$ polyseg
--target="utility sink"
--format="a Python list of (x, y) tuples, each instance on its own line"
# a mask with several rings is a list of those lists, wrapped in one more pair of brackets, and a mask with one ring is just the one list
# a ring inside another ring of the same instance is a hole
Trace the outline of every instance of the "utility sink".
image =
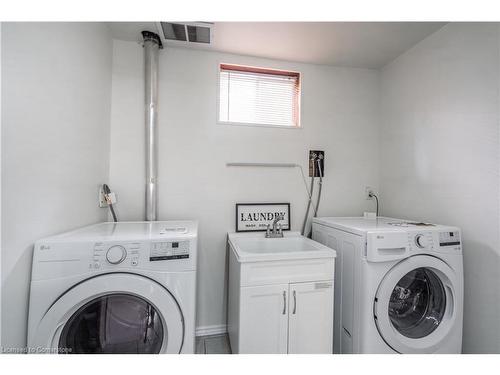
[(283, 238), (265, 238), (265, 232), (232, 233), (228, 235), (229, 252), (228, 299), (228, 332), (233, 353), (283, 353), (296, 354), (319, 353), (332, 353), (333, 333), (335, 262), (336, 251), (297, 233), (286, 231)]
[(323, 258), (331, 258), (335, 257), (335, 251), (319, 243), (301, 235), (297, 232), (286, 232), (283, 238), (265, 238), (264, 233), (259, 232), (255, 233), (233, 233), (229, 234), (229, 243), (233, 248), (240, 262), (250, 262), (275, 260), (298, 259)]

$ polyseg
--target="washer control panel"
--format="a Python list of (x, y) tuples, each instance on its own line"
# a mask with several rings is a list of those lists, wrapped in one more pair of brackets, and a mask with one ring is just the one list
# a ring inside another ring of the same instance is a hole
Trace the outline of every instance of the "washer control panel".
[(151, 244), (151, 248), (149, 260), (154, 261), (173, 260), (189, 258), (189, 241), (165, 241), (163, 242), (154, 242)]
[(449, 247), (460, 246), (461, 244), (460, 235), (458, 231), (452, 231), (448, 232), (440, 232), (439, 235), (439, 245), (442, 247)]
[(441, 232), (435, 231), (429, 231), (427, 232), (408, 232), (408, 241), (409, 249), (416, 252), (423, 251), (427, 251), (446, 252), (450, 250), (461, 250), (460, 231)]
[[(415, 237), (415, 245), (420, 248), (423, 249), (427, 248), (429, 245), (429, 238), (424, 234), (417, 234)], [(432, 236), (431, 239), (432, 241)]]
[(432, 232), (408, 232), (408, 242), (410, 250), (434, 250), (434, 241)]
[(125, 260), (127, 253), (126, 249), (123, 246), (119, 245), (114, 245), (109, 248), (106, 253), (106, 260), (111, 264), (118, 264)]

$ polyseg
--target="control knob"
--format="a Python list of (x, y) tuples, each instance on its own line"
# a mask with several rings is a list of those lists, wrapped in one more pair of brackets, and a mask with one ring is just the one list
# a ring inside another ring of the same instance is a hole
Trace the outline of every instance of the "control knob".
[(427, 247), (428, 245), (428, 241), (424, 234), (417, 234), (415, 238), (415, 245), (416, 243), (417, 247), (422, 248), (422, 249)]
[(111, 264), (116, 264), (114, 265), (121, 263), (126, 258), (127, 254), (126, 250), (123, 246), (117, 245), (111, 247), (107, 250), (106, 257), (107, 261)]

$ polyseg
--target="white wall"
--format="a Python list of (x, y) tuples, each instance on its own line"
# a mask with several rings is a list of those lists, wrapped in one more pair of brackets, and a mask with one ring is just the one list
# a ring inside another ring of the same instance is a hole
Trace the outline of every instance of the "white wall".
[(381, 84), (382, 116), (380, 142), (380, 167), (381, 211), (384, 215), (456, 225), (462, 228), (464, 244), (465, 290), (464, 333), (463, 351), (479, 353), (500, 352), (499, 213), (499, 74), (499, 37), (497, 24), (449, 24), (382, 69)]
[[(499, 173), (500, 47), (498, 27), (493, 24), (451, 24), (426, 39), (383, 69), (380, 77), (377, 71), (298, 64), (192, 50), (167, 48), (160, 53), (160, 220), (198, 218), (200, 222), (200, 243), (198, 327), (221, 326), (225, 321), (225, 232), (234, 230), (234, 203), (245, 201), (291, 201), (293, 230), (299, 230), (306, 201), (299, 170), (236, 169), (224, 167), (230, 161), (300, 162), (305, 170), (308, 149), (326, 150), (326, 174), (320, 215), (358, 215), (374, 206), (363, 198), (365, 184), (380, 189), (382, 214), (458, 225), (463, 228), (466, 278), (464, 352), (500, 352), (499, 223), (500, 198)], [(119, 199), (117, 210), (121, 220), (142, 220), (144, 208), (143, 49), (136, 43), (116, 41), (112, 44), (106, 27), (98, 24), (3, 24), (1, 37), (2, 111), (2, 226), (2, 346), (21, 346), (25, 345), (28, 289), (33, 241), (46, 235), (106, 219), (106, 211), (96, 208), (96, 187), (108, 178)], [(217, 62), (227, 62), (299, 70), (303, 73), (302, 130), (221, 126), (216, 123)], [(111, 100), (111, 132), (109, 136), (110, 96)], [(113, 55), (111, 92), (111, 50)]]
[[(2, 239), (2, 205), (1, 201), (2, 191), (2, 183), (1, 168), (0, 169), (0, 281), (1, 283), (3, 273), (2, 272), (2, 258), (1, 253), (2, 245), (1, 247)], [(2, 75), (2, 34), (1, 36), (2, 28), (2, 24), (0, 21), (0, 88), (3, 86), (1, 81)], [(0, 166), (1, 166), (2, 156), (2, 149), (1, 145), (2, 133), (2, 121), (1, 117), (2, 111), (1, 89), (0, 92)], [(1, 346), (2, 328), (1, 320), (2, 318), (2, 305), (1, 301), (2, 295), (2, 289), (0, 284), (0, 344)]]
[(3, 23), (2, 36), (2, 277), (2, 345), (8, 347), (24, 347), (26, 340), (26, 327), (32, 246), (35, 239), (87, 224), (104, 220), (107, 212), (97, 208), (97, 186), (107, 180), (109, 164), (109, 132), (112, 44), (106, 25), (101, 24), (65, 23)]
[[(306, 197), (299, 169), (249, 169), (227, 168), (225, 162), (237, 161), (302, 163), (306, 173), (308, 149), (323, 149), (326, 154), (326, 169), (320, 215), (361, 215), (363, 211), (373, 209), (373, 203), (364, 199), (364, 185), (378, 186), (378, 149), (377, 142), (378, 110), (378, 75), (376, 71), (290, 63), (186, 49), (168, 48), (160, 52), (159, 146), (159, 219), (200, 219), (198, 327), (218, 326), (225, 323), (225, 241), (227, 232), (234, 231), (235, 202), (291, 201), (292, 229), (299, 230), (305, 209)], [(142, 220), (144, 215), (144, 153), (143, 54), (141, 46), (133, 42), (114, 41), (110, 169), (110, 182), (118, 197), (117, 211), (120, 220)], [(302, 71), (302, 129), (282, 129), (221, 125), (216, 123), (218, 62), (237, 63)]]

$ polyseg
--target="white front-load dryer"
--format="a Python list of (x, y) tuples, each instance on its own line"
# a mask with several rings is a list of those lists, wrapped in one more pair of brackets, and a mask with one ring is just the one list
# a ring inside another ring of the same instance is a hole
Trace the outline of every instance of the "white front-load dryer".
[(170, 221), (166, 222), (136, 222), (102, 223), (37, 241), (33, 259), (28, 328), (28, 352), (35, 353), (194, 353), (197, 246), (197, 223), (192, 221)]
[(313, 239), (335, 249), (337, 253), (335, 289), (334, 336), (334, 353), (460, 353), (462, 345), (463, 299), (463, 265), (460, 230), (455, 227), (413, 222), (397, 219), (379, 217), (375, 219), (361, 218), (314, 218), (313, 223)]

